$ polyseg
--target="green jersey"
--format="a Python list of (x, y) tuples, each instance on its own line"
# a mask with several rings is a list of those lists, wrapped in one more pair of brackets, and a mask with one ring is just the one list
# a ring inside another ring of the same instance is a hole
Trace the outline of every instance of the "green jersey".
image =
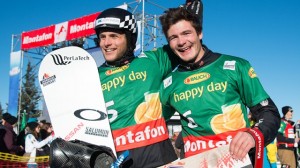
[(133, 59), (132, 63), (119, 67), (110, 67), (103, 65), (98, 69), (99, 71), (102, 88), (113, 135), (117, 152), (145, 146), (159, 142), (168, 139), (168, 131), (163, 117), (162, 116), (162, 108), (159, 96), (159, 89), (163, 79), (167, 74), (171, 72), (172, 66), (168, 54), (164, 48), (160, 48), (155, 51), (148, 51)]
[[(183, 136), (185, 144), (185, 155), (190, 156), (221, 145), (229, 144), (237, 130), (244, 129), (249, 126), (249, 122), (247, 118), (247, 107), (251, 107), (261, 102), (269, 97), (263, 88), (256, 74), (248, 61), (240, 58), (226, 55), (221, 55), (216, 60), (209, 64), (200, 68), (190, 71), (179, 71), (178, 69), (171, 73), (164, 81), (162, 88), (162, 103), (169, 105), (177, 111), (181, 117), (181, 122), (183, 129)], [(165, 116), (169, 116), (173, 113), (166, 113)]]

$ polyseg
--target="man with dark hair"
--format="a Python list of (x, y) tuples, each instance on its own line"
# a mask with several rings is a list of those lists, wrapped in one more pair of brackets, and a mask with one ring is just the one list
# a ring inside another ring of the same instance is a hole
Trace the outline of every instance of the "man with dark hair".
[(277, 138), (278, 150), (278, 157), (282, 165), (288, 165), (292, 168), (296, 168), (297, 163), (296, 148), (297, 146), (298, 148), (299, 137), (296, 137), (295, 126), (296, 124), (298, 124), (291, 120), (293, 116), (293, 110), (291, 106), (286, 106), (282, 107), (282, 112), (283, 116), (281, 119), (281, 123), (280, 128), (278, 132)]
[(115, 145), (118, 156), (128, 149), (129, 155), (122, 167), (147, 168), (157, 167), (171, 162), (177, 159), (174, 149), (169, 139), (168, 130), (164, 119), (162, 115), (162, 106), (159, 97), (159, 89), (163, 79), (175, 66), (177, 57), (173, 56), (174, 60), (170, 60), (172, 51), (166, 46), (153, 51), (147, 51), (138, 56), (134, 56), (134, 51), (137, 39), (137, 28), (136, 21), (133, 14), (123, 9), (115, 8), (110, 8), (102, 12), (97, 18), (95, 24), (95, 32), (99, 39), (99, 45), (105, 59), (105, 63), (98, 68), (104, 97), (106, 104)]
[[(254, 70), (248, 61), (241, 58), (213, 52), (209, 48), (202, 44), (202, 11), (198, 11), (196, 14), (190, 11), (188, 6), (179, 8), (170, 8), (165, 14), (160, 17), (162, 28), (171, 49), (181, 59), (180, 64), (164, 81), (162, 87), (162, 103), (168, 105), (180, 114), (182, 127), (183, 129), (182, 134), (185, 145), (185, 158), (219, 146), (216, 144), (229, 144), (229, 150), (233, 158), (241, 160), (246, 156), (248, 152), (253, 153), (256, 146), (257, 159), (261, 159), (258, 154), (262, 154), (263, 146), (268, 144), (273, 141), (277, 134), (280, 123), (280, 116), (277, 107), (262, 86)], [(258, 126), (251, 129), (247, 117), (247, 108), (250, 109), (256, 121), (259, 121)], [(164, 115), (167, 119), (174, 114), (169, 113)], [(202, 1), (197, 1), (198, 5), (202, 6)]]

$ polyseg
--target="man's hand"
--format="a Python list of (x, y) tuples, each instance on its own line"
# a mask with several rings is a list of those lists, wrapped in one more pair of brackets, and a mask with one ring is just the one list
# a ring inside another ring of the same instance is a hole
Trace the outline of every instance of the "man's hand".
[(201, 25), (202, 24), (203, 18), (203, 4), (201, 0), (186, 0), (185, 8), (189, 11), (197, 16), (200, 21)]
[(229, 151), (231, 155), (234, 159), (243, 160), (246, 156), (250, 150), (251, 148), (255, 147), (255, 141), (254, 139), (249, 133), (245, 132), (238, 132), (236, 136), (235, 136), (231, 142), (229, 147)]

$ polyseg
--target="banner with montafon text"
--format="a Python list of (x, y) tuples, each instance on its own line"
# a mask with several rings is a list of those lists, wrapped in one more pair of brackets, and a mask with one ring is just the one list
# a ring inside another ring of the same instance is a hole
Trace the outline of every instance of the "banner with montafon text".
[(21, 49), (23, 50), (27, 50), (33, 48), (50, 45), (55, 44), (55, 43), (78, 38), (86, 36), (93, 35), (94, 33), (94, 21), (99, 14), (100, 12), (93, 14), (69, 21), (65, 22), (39, 29), (27, 32), (23, 32), (22, 35), (22, 40)]
[[(31, 31), (23, 32), (21, 36), (21, 50), (28, 50), (34, 48), (51, 45), (59, 42), (66, 41), (78, 38), (89, 36), (95, 34), (94, 29), (94, 22), (96, 18), (101, 12), (96, 12), (98, 13), (95, 13), (78, 18), (68, 21), (38, 29)], [(127, 10), (127, 6), (125, 3), (124, 5), (118, 6), (118, 8), (122, 8)]]

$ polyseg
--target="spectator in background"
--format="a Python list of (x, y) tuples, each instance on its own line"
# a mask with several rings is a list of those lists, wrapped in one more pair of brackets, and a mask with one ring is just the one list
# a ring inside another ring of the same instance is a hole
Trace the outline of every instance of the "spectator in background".
[(291, 106), (286, 106), (282, 107), (282, 112), (283, 116), (281, 119), (280, 129), (279, 129), (277, 137), (278, 147), (278, 156), (279, 160), (281, 163), (281, 165), (288, 165), (292, 168), (296, 168), (297, 166), (296, 146), (297, 148), (298, 146), (299, 139), (300, 138), (296, 137), (295, 127), (296, 123), (291, 120), (293, 116), (293, 110)]
[(49, 136), (45, 139), (41, 141), (38, 141), (40, 132), (40, 128), (39, 123), (35, 122), (28, 122), (27, 125), (26, 129), (27, 133), (25, 139), (25, 150), (27, 157), (28, 155), (31, 157), (41, 156), (50, 155), (46, 153), (45, 153), (42, 148), (44, 146), (51, 143), (53, 141), (54, 137), (51, 135)]
[(15, 125), (17, 122), (17, 118), (13, 116), (8, 113), (4, 113), (2, 119), (2, 124), (0, 127), (1, 136), (0, 139), (0, 152), (4, 152), (13, 154), (22, 155), (24, 152), (24, 147), (20, 145), (17, 145), (17, 136), (13, 129)]
[[(273, 142), (272, 142), (264, 148), (266, 148), (266, 152), (268, 153), (266, 153), (268, 161), (270, 168), (277, 168), (277, 139), (275, 138)], [(263, 167), (265, 168), (265, 166)]]
[(180, 131), (175, 142), (175, 145), (176, 149), (179, 149), (179, 154), (180, 152), (179, 157), (181, 159), (185, 158), (184, 157), (184, 144), (182, 135), (182, 131)]
[[(45, 122), (41, 128), (40, 133), (40, 140), (44, 140), (45, 139), (53, 133), (53, 131), (51, 123), (47, 122)], [(42, 147), (42, 148), (44, 152), (44, 153), (49, 154), (50, 154), (50, 146), (51, 145), (47, 144), (46, 145)]]
[(38, 121), (38, 122), (41, 129), (43, 128), (44, 124), (48, 123), (47, 122), (46, 120), (42, 120)]
[(43, 140), (47, 138), (47, 137), (53, 133), (53, 131), (52, 124), (48, 122), (46, 122), (42, 124), (42, 126), (40, 125), (41, 130), (40, 131), (40, 136), (41, 140)]
[(179, 150), (176, 146), (176, 142), (178, 138), (178, 136), (181, 131), (181, 127), (176, 125), (177, 126), (173, 126), (173, 134), (171, 138), (171, 141), (174, 148), (176, 154), (179, 159), (180, 157), (180, 148)]
[(17, 145), (21, 145), (21, 146), (25, 147), (25, 128), (22, 130), (21, 130), (17, 136)]

